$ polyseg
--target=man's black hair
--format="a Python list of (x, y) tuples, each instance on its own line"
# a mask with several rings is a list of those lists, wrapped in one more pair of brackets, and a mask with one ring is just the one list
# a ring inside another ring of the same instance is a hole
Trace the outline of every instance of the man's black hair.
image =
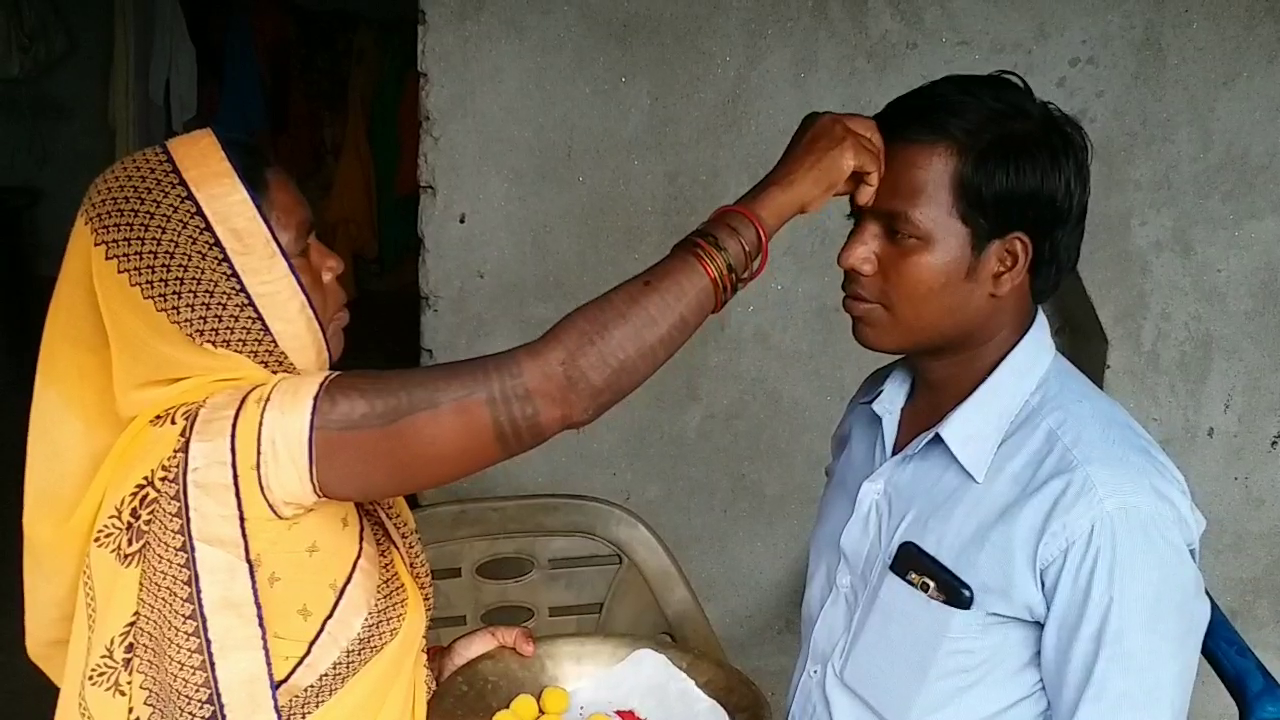
[(1056, 105), (1036, 97), (1026, 80), (1009, 70), (984, 75), (952, 75), (934, 80), (891, 101), (874, 117), (886, 144), (925, 144), (946, 146), (956, 157), (954, 193), (957, 214), (971, 232), (975, 255), (979, 253), (993, 240), (1021, 230), (1031, 239), (1033, 251), (1029, 274), (1032, 300), (1039, 305), (1052, 297), (1063, 281), (1077, 266), (1085, 227), (1090, 188), (1091, 143), (1082, 125)]

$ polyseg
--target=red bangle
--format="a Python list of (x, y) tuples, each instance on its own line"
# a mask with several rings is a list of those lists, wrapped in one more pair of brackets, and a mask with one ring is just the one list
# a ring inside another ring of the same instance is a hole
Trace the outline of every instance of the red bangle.
[(715, 300), (713, 310), (713, 314), (719, 313), (725, 304), (721, 287), (717, 274), (711, 265), (709, 260), (695, 251), (693, 255), (712, 283)]
[(761, 245), (761, 249), (758, 266), (744, 279), (744, 284), (754, 281), (761, 275), (767, 263), (769, 255), (769, 243), (771, 239), (765, 230), (762, 223), (754, 213), (741, 206), (734, 205), (719, 208), (711, 216), (712, 220), (723, 214), (731, 213), (740, 215), (748, 220), (756, 228)]

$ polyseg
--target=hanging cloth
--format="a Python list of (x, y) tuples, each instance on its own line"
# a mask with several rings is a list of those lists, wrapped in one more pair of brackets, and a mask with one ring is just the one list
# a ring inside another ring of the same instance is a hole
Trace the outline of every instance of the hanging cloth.
[(323, 205), (319, 237), (342, 258), (348, 269), (340, 278), (349, 297), (356, 297), (355, 274), (356, 257), (371, 260), (378, 257), (377, 195), (373, 160), (368, 138), (368, 115), (377, 68), (377, 38), (368, 26), (362, 26), (354, 39), (348, 89), (348, 105), (344, 138), (331, 190)]
[(65, 28), (55, 13), (51, 0), (0, 0), (0, 80), (21, 80), (33, 77), (43, 72), (69, 53), (70, 45)]
[(148, 88), (151, 101), (163, 107), (167, 96), (170, 113), (170, 126), (175, 133), (183, 132), (185, 123), (195, 116), (197, 110), (198, 86), (196, 51), (190, 37), (179, 0), (154, 0), (155, 19)]

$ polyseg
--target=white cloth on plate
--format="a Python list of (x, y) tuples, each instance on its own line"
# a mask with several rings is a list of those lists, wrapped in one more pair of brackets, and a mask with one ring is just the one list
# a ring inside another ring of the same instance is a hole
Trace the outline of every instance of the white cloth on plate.
[(718, 703), (709, 697), (683, 672), (661, 653), (646, 649), (633, 652), (617, 665), (585, 680), (582, 684), (570, 688), (570, 710), (564, 716), (565, 720), (583, 720), (594, 713), (603, 713), (613, 718), (616, 710), (630, 710), (644, 720), (729, 720), (727, 713)]

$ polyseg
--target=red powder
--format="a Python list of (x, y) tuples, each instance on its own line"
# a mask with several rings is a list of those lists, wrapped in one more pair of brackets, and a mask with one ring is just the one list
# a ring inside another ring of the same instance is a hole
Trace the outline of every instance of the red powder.
[(618, 710), (613, 714), (616, 714), (620, 720), (644, 720), (644, 719), (631, 710)]

